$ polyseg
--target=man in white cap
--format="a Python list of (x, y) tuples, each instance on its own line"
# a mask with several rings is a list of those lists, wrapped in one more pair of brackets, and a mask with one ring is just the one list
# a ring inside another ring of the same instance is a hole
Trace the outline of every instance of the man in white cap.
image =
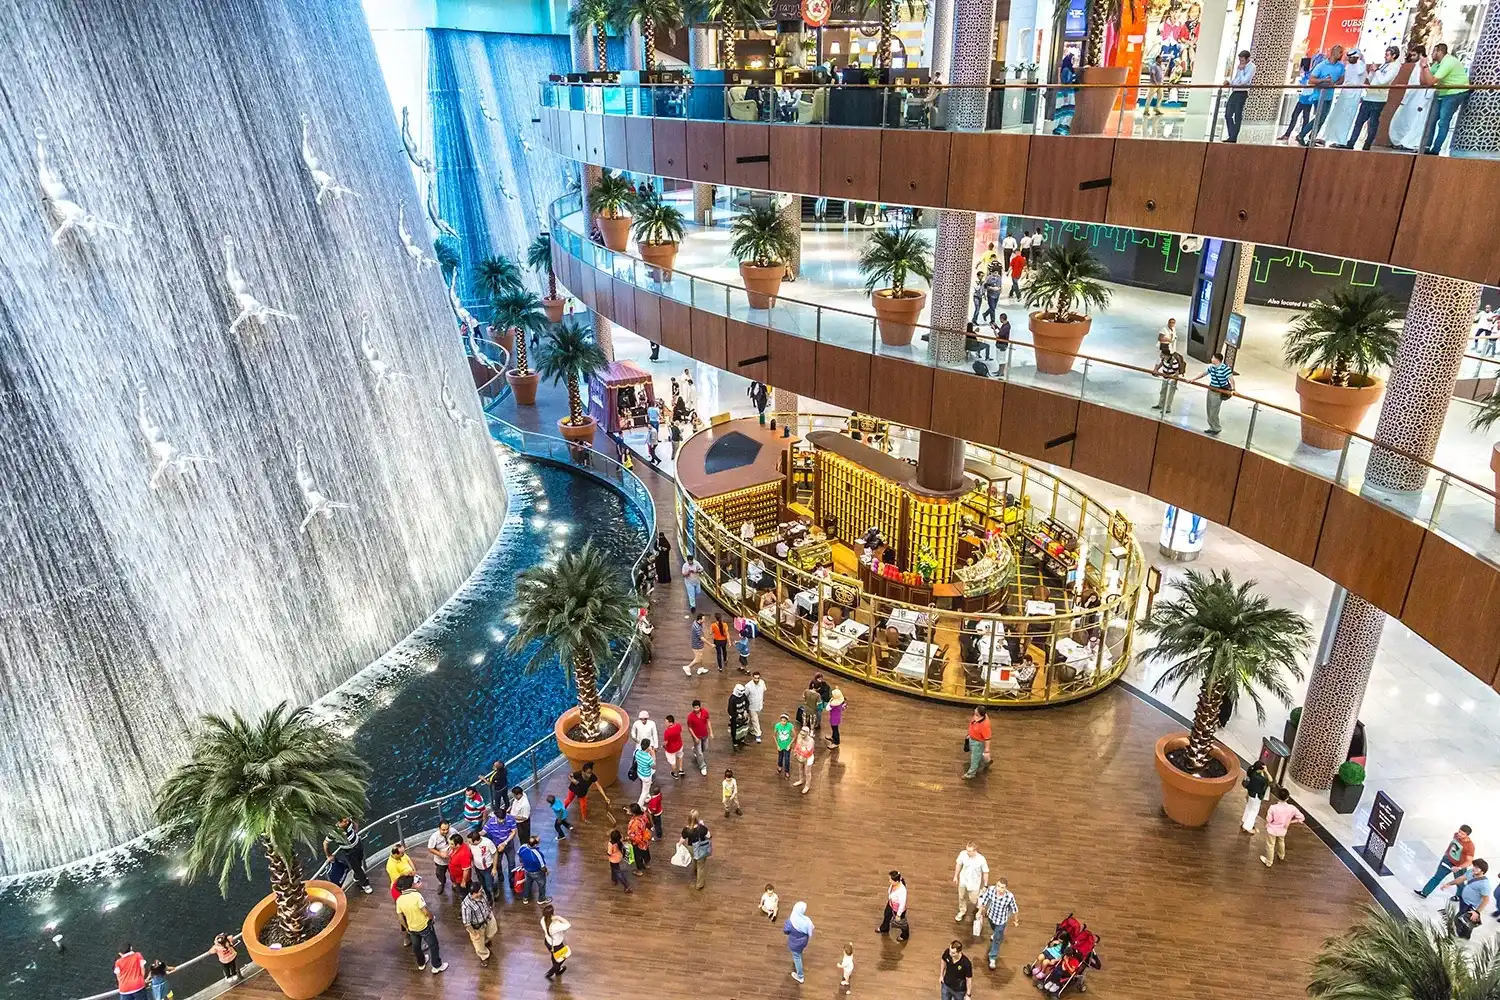
[(632, 744), (639, 746), (642, 739), (649, 739), (651, 748), (654, 756), (655, 748), (661, 746), (656, 723), (650, 718), (649, 711), (641, 710), (630, 731), (630, 739)]

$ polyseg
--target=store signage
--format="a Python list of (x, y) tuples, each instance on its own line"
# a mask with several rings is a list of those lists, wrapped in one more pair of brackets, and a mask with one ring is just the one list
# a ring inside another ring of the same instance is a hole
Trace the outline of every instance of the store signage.
[(1365, 859), (1378, 874), (1390, 874), (1384, 867), (1384, 861), (1389, 849), (1395, 842), (1405, 812), (1383, 791), (1378, 791), (1371, 809), (1368, 822), (1369, 832), (1366, 843), (1361, 851)]
[(832, 13), (832, 0), (801, 0), (801, 16), (804, 23), (811, 27), (823, 27), (829, 20)]
[(1086, 33), (1087, 23), (1087, 0), (1068, 0), (1063, 29), (1063, 37), (1067, 39), (1082, 39)]

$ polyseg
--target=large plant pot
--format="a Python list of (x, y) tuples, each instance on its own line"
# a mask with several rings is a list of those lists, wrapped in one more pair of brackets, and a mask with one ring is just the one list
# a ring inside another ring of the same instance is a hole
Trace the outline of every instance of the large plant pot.
[(509, 369), (505, 374), (506, 381), (511, 389), (517, 405), (535, 405), (539, 378), (539, 374), (533, 371), (522, 376), (517, 369)]
[(1335, 775), (1332, 782), (1329, 799), (1330, 805), (1336, 813), (1348, 815), (1354, 812), (1361, 798), (1364, 784), (1350, 785), (1343, 783), (1339, 777)]
[(617, 783), (621, 756), (629, 738), (630, 718), (624, 709), (617, 705), (606, 703), (601, 706), (601, 715), (616, 725), (616, 733), (604, 741), (588, 743), (578, 742), (568, 737), (567, 732), (579, 722), (581, 712), (575, 705), (558, 717), (554, 725), (555, 736), (562, 754), (567, 758), (571, 770), (578, 770), (585, 762), (593, 762), (595, 772), (603, 786), (612, 787)]
[(267, 971), (282, 992), (292, 1000), (309, 1000), (328, 990), (339, 971), (340, 946), (348, 925), (347, 899), (339, 887), (329, 882), (315, 880), (305, 883), (309, 899), (334, 908), (334, 918), (321, 932), (308, 941), (289, 947), (270, 949), (260, 943), (260, 933), (275, 918), (276, 896), (267, 894), (245, 917), (242, 927), (243, 943), (251, 959)]
[(1199, 778), (1179, 770), (1166, 759), (1166, 753), (1187, 746), (1187, 733), (1174, 733), (1160, 738), (1155, 745), (1155, 764), (1161, 785), (1163, 809), (1169, 818), (1183, 826), (1194, 827), (1206, 825), (1223, 797), (1238, 783), (1241, 773), (1238, 761), (1234, 754), (1220, 744), (1214, 743), (1211, 753), (1227, 770), (1227, 774), (1219, 778)]
[(596, 222), (601, 232), (605, 246), (612, 251), (623, 251), (627, 248), (633, 220), (628, 216), (613, 218), (602, 216), (596, 216)]
[(1303, 370), (1297, 374), (1296, 385), (1300, 410), (1305, 419), (1301, 420), (1301, 441), (1309, 447), (1326, 450), (1340, 450), (1348, 436), (1335, 427), (1355, 432), (1371, 407), (1378, 402), (1383, 391), (1384, 381), (1376, 376), (1364, 376), (1369, 384), (1346, 387), (1334, 386), (1318, 379), (1325, 377), (1321, 370), (1314, 372)]
[(566, 304), (565, 299), (545, 297), (541, 300), (544, 312), (550, 322), (555, 323), (561, 322), (563, 318)]
[(595, 434), (596, 422), (593, 417), (585, 415), (583, 423), (574, 425), (568, 422), (568, 417), (560, 418), (557, 423), (560, 435), (567, 441), (578, 443), (592, 441)]
[(679, 248), (679, 244), (675, 242), (657, 244), (643, 243), (638, 244), (640, 255), (645, 262), (661, 270), (662, 280), (671, 280), (673, 273), (673, 267)]
[(1060, 375), (1069, 373), (1072, 369), (1083, 340), (1091, 328), (1091, 317), (1072, 322), (1055, 322), (1043, 319), (1040, 312), (1032, 312), (1029, 317), (1029, 329), (1033, 340), (1036, 366), (1038, 371), (1044, 374)]
[(876, 313), (881, 342), (888, 346), (908, 346), (912, 341), (917, 320), (927, 301), (926, 293), (908, 289), (899, 297), (895, 297), (891, 289), (881, 289), (872, 294), (872, 304)]
[[(1085, 67), (1080, 71), (1079, 83), (1083, 85), (1076, 89), (1074, 113), (1070, 129), (1071, 134), (1082, 135), (1095, 135), (1103, 133), (1106, 129), (1110, 114), (1122, 93), (1121, 88), (1126, 82), (1128, 75), (1127, 67), (1106, 66), (1102, 67)], [(1108, 86), (1090, 87), (1091, 84)]]
[(514, 351), (515, 328), (499, 329), (492, 325), (489, 328), (492, 339), (505, 349), (507, 356), (513, 355)]
[(741, 263), (738, 268), (746, 291), (749, 307), (756, 309), (769, 309), (773, 307), (786, 272), (785, 264), (778, 264), (766, 267), (757, 266), (752, 264)]

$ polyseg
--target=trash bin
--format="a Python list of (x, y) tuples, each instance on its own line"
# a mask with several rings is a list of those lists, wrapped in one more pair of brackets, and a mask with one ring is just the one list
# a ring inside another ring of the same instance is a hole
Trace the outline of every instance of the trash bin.
[(1266, 767), (1270, 780), (1274, 786), (1281, 786), (1284, 782), (1284, 776), (1290, 756), (1290, 749), (1282, 740), (1273, 736), (1264, 736), (1262, 742), (1262, 746), (1259, 759)]

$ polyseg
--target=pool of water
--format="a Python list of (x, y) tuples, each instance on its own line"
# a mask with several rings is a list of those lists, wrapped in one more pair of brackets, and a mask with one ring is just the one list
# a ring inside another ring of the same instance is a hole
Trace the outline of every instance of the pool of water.
[[(586, 476), (533, 459), (505, 458), (509, 511), (502, 534), (462, 593), (403, 645), (402, 655), (365, 672), (318, 707), (347, 726), (358, 749), (373, 769), (368, 816), (378, 817), (410, 803), (451, 791), (483, 773), (490, 761), (516, 754), (549, 731), (554, 718), (574, 697), (560, 664), (527, 675), (519, 658), (503, 649), (512, 627), (506, 618), (517, 572), (590, 538), (627, 571), (646, 539), (644, 520), (617, 490)], [(11, 881), (0, 889), (0, 999), (63, 1000), (99, 992), (112, 986), (111, 967), (119, 945), (128, 941), (148, 957), (180, 962), (205, 950), (217, 931), (237, 931), (246, 910), (267, 891), (261, 872), (236, 872), (223, 899), (210, 879), (184, 885), (180, 844), (141, 843), (49, 876)], [(210, 962), (173, 978), (178, 998), (212, 981), (218, 969)]]

